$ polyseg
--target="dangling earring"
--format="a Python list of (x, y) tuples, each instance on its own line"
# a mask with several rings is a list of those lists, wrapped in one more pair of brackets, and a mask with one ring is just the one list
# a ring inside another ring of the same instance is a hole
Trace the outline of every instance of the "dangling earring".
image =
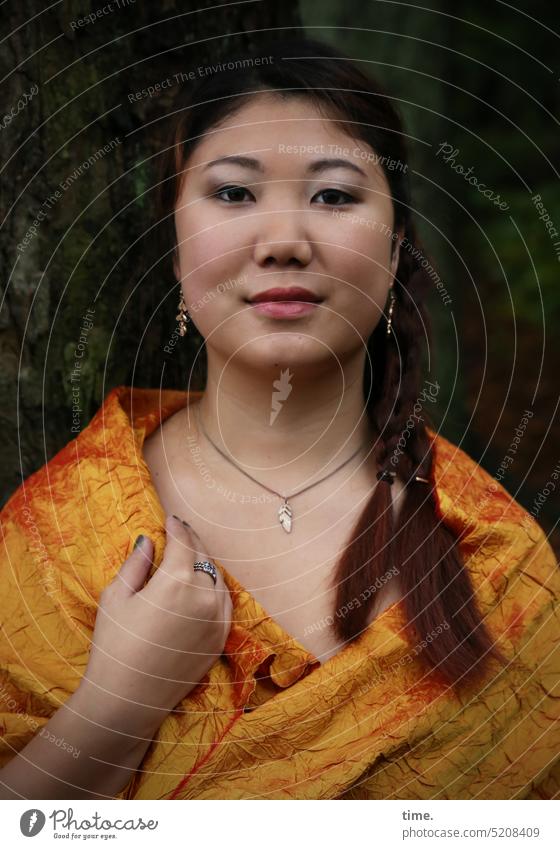
[(387, 326), (386, 335), (389, 336), (391, 332), (392, 323), (392, 319), (395, 301), (396, 301), (396, 297), (393, 291), (393, 287), (391, 285), (390, 290), (390, 305), (388, 315), (388, 319)]
[(176, 319), (179, 323), (179, 333), (181, 337), (185, 336), (187, 332), (187, 326), (188, 314), (185, 303), (184, 298), (182, 292), (181, 294), (178, 308), (179, 312), (176, 316)]

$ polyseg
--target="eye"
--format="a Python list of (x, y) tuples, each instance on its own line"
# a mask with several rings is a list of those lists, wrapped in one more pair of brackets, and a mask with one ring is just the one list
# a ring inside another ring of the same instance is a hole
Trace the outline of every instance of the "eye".
[[(252, 194), (245, 187), (239, 186), (230, 185), (217, 190), (211, 196), (223, 201), (229, 204), (235, 204), (237, 201), (226, 200), (226, 198), (221, 197), (221, 195), (232, 192), (237, 192), (242, 194), (245, 192)], [(237, 200), (238, 201), (243, 199), (238, 197)]]
[[(243, 194), (246, 193), (254, 199), (250, 191), (243, 186), (230, 185), (220, 188), (209, 196), (223, 201), (229, 205), (233, 205), (244, 200)], [(347, 203), (355, 203), (357, 199), (348, 193), (338, 189), (331, 188), (321, 190), (315, 197), (322, 195), (330, 195), (335, 197), (341, 199), (341, 202), (332, 201), (332, 202), (327, 201), (319, 205), (337, 206), (341, 206)], [(230, 194), (237, 192), (237, 197), (229, 198), (223, 197)]]
[(341, 203), (330, 203), (328, 202), (319, 205), (326, 205), (341, 206), (346, 204), (347, 202), (354, 203), (356, 202), (356, 198), (349, 194), (337, 189), (330, 188), (319, 191), (315, 197), (325, 194), (329, 195), (333, 195), (344, 198)]

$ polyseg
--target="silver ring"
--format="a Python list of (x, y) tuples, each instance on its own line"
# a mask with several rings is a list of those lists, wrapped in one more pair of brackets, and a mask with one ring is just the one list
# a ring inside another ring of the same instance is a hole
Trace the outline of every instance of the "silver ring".
[(206, 559), (205, 561), (196, 561), (193, 566), (194, 571), (202, 571), (208, 574), (210, 573), (215, 585), (217, 581), (217, 571), (215, 565)]

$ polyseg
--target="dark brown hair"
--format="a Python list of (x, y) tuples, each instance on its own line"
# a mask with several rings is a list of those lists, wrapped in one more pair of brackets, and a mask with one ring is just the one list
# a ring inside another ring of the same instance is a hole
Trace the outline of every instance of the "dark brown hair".
[(269, 91), (280, 97), (307, 97), (328, 118), (350, 136), (366, 142), (378, 156), (392, 193), (395, 231), (403, 230), (406, 248), (401, 250), (393, 288), (396, 297), (390, 337), (386, 335), (387, 320), (380, 321), (368, 340), (363, 394), (367, 412), (378, 436), (376, 457), (379, 468), (394, 471), (406, 487), (395, 526), (389, 482), (380, 480), (356, 524), (335, 571), (333, 588), (337, 591), (331, 626), (341, 641), (350, 641), (362, 633), (373, 611), (376, 595), (373, 589), (386, 581), (392, 570), (398, 569), (410, 643), (424, 648), (417, 653), (426, 670), (456, 690), (479, 681), (488, 674), (490, 658), (504, 664), (508, 662), (485, 627), (478, 610), (471, 581), (458, 547), (459, 539), (437, 518), (432, 485), (413, 481), (416, 474), (432, 481), (432, 442), (424, 421), (434, 430), (424, 407), (411, 428), (406, 425), (422, 392), (424, 343), (430, 344), (430, 327), (424, 300), (433, 283), (422, 262), (427, 256), (420, 243), (412, 220), (407, 147), (401, 118), (381, 85), (352, 61), (318, 40), (300, 39), (273, 41), (243, 57), (242, 67), (216, 73), (184, 87), (176, 103), (168, 145), (160, 157), (158, 216), (162, 249), (170, 256), (177, 244), (173, 218), (185, 161), (206, 132), (240, 109), (255, 93)]

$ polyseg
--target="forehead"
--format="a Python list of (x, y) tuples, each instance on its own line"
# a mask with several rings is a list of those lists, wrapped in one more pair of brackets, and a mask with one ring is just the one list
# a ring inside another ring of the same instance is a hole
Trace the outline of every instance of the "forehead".
[[(320, 109), (311, 99), (303, 97), (290, 97), (286, 99), (274, 94), (263, 93), (255, 95), (235, 112), (213, 127), (202, 137), (189, 157), (188, 169), (204, 165), (216, 159), (249, 153), (260, 160), (266, 170), (281, 169), (305, 171), (312, 161), (322, 158), (342, 158), (354, 164), (369, 178), (375, 182), (384, 177), (383, 169), (376, 160), (375, 152), (366, 142), (351, 135), (351, 123), (347, 133), (338, 122), (340, 118)], [(355, 172), (356, 181), (365, 179)], [(221, 167), (236, 167), (225, 165)]]
[(324, 105), (321, 109), (311, 98), (300, 96), (283, 97), (267, 92), (254, 95), (241, 106), (235, 113), (222, 120), (216, 128), (220, 131), (227, 132), (230, 137), (252, 134), (252, 126), (258, 126), (259, 133), (268, 131), (278, 137), (284, 134), (297, 132), (301, 135), (314, 132), (330, 135), (339, 139), (349, 141), (349, 137), (336, 125), (334, 114), (329, 114)]

